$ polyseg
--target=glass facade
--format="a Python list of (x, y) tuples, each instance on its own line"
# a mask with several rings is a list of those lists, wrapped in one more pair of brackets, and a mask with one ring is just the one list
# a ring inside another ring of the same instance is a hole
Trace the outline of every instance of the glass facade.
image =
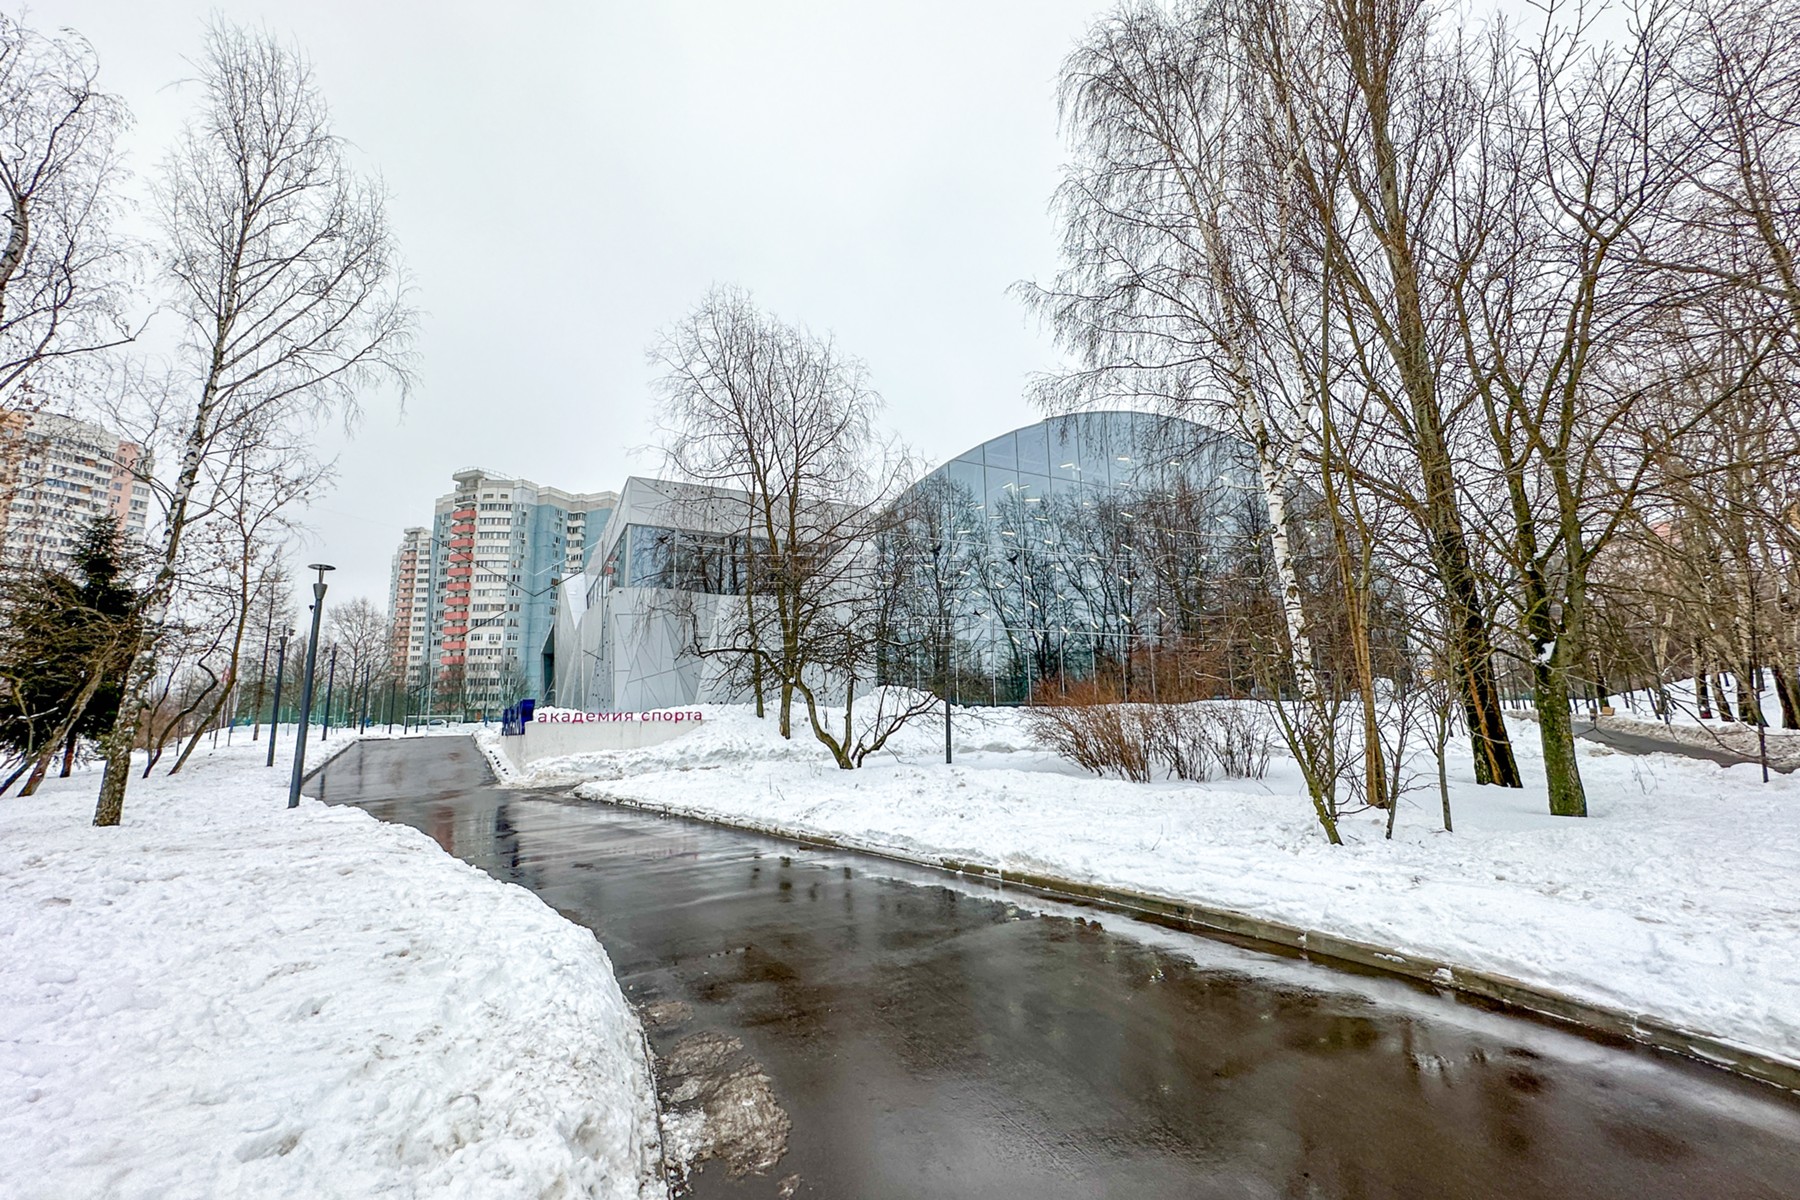
[(905, 522), (882, 552), (893, 557), (907, 608), (884, 673), (893, 682), (951, 686), (964, 702), (1015, 703), (1042, 687), (1110, 672), (1129, 690), (1139, 656), (1196, 645), (1250, 592), (1262, 591), (1256, 565), (1266, 524), (1249, 447), (1237, 439), (1185, 420), (1123, 411), (1056, 417), (991, 439), (948, 461), (913, 487), (902, 500)]
[(677, 589), (701, 594), (736, 595), (744, 590), (747, 559), (744, 537), (636, 524), (627, 525), (597, 576), (589, 586), (588, 603), (597, 602), (601, 585), (619, 588)]

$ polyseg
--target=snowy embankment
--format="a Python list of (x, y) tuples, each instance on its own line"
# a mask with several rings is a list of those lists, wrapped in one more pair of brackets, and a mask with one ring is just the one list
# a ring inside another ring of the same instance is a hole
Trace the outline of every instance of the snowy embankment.
[(745, 709), (707, 707), (705, 724), (677, 741), (648, 749), (538, 762), (518, 783), (586, 781), (580, 793), (928, 859), (942, 858), (1195, 902), (1509, 977), (1528, 985), (1700, 1034), (1800, 1065), (1800, 781), (1786, 776), (1763, 785), (1754, 766), (1729, 767), (1666, 755), (1630, 756), (1581, 742), (1590, 818), (1552, 818), (1546, 812), (1535, 726), (1515, 725), (1515, 743), (1528, 784), (1523, 791), (1475, 786), (1467, 743), (1453, 749), (1450, 773), (1456, 833), (1442, 832), (1434, 766), (1423, 758), (1390, 842), (1382, 838), (1385, 813), (1347, 815), (1342, 848), (1327, 845), (1314, 820), (1294, 763), (1277, 755), (1266, 779), (1138, 784), (1093, 777), (1031, 745), (1015, 712), (957, 713), (957, 765), (942, 764), (942, 724), (920, 723), (858, 773), (837, 770), (803, 728), (787, 743)]
[(298, 811), (285, 809), (286, 770), (262, 767), (262, 746), (245, 745), (197, 754), (179, 777), (132, 781), (121, 828), (91, 827), (95, 774), (50, 782), (36, 798), (0, 800), (0, 1194), (9, 1197), (431, 1197), (662, 1196), (653, 1101), (641, 1030), (596, 940), (529, 894), (453, 859), (417, 830), (380, 823), (361, 811), (304, 800)]

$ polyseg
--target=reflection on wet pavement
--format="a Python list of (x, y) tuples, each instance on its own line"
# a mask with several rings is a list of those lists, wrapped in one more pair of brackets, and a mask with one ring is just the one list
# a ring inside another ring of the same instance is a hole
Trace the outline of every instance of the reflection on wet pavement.
[(470, 743), (442, 738), (359, 745), (333, 761), (311, 790), (426, 831), (451, 853), (530, 890), (601, 937), (661, 1059), (662, 1090), (705, 1153), (690, 1181), (695, 1196), (935, 1197), (1616, 1197), (1800, 1197), (1800, 1105), (1790, 1096), (1663, 1053), (1604, 1042), (1440, 997), (1404, 981), (1362, 977), (922, 870), (559, 797), (496, 789)]

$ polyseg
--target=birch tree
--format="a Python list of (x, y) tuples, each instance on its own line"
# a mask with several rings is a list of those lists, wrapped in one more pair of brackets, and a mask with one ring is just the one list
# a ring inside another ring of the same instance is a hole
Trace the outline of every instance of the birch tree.
[(127, 673), (127, 705), (109, 738), (95, 824), (118, 824), (139, 717), (157, 675), (155, 652), (174, 597), (183, 544), (194, 522), (206, 518), (207, 490), (260, 429), (300, 431), (332, 418), (352, 419), (362, 390), (388, 383), (404, 389), (410, 379), (409, 346), (414, 319), (379, 186), (352, 170), (307, 61), (300, 51), (271, 37), (214, 21), (200, 57), (201, 105), (163, 164), (156, 188), (163, 274), (171, 290), (170, 306), (182, 324), (186, 400), (166, 405), (157, 415), (175, 450), (175, 466), (143, 608), (143, 630)]
[[(1255, 164), (1256, 96), (1234, 51), (1232, 14), (1223, 2), (1183, 5), (1173, 15), (1147, 5), (1125, 7), (1097, 24), (1063, 65), (1060, 104), (1077, 156), (1057, 194), (1065, 265), (1051, 284), (1026, 292), (1082, 361), (1082, 368), (1048, 383), (1041, 398), (1054, 407), (1151, 401), (1170, 411), (1209, 411), (1253, 449), (1263, 502), (1268, 511), (1274, 573), (1286, 632), (1287, 661), (1303, 713), (1324, 711), (1296, 557), (1298, 526), (1291, 504), (1301, 440), (1316, 422), (1307, 381), (1269, 333), (1266, 313), (1291, 305), (1291, 279), (1269, 249), (1282, 243), (1285, 210), (1254, 191), (1271, 181)], [(1293, 742), (1322, 826), (1331, 842), (1338, 841), (1329, 779), (1313, 767), (1331, 757), (1312, 754), (1305, 743), (1330, 740), (1332, 732), (1312, 729)]]

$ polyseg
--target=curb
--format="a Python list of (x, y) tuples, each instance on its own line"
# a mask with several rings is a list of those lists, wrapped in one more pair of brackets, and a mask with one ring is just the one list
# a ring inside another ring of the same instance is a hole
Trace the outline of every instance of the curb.
[(592, 781), (583, 799), (774, 837), (817, 848), (850, 851), (861, 855), (983, 879), (1065, 901), (1071, 900), (1127, 914), (1148, 917), (1186, 931), (1242, 939), (1287, 950), (1301, 958), (1409, 979), (1508, 1009), (1677, 1054), (1791, 1092), (1800, 1093), (1800, 1064), (1630, 1010), (1599, 1004), (1507, 976), (1192, 901), (1091, 884), (938, 856), (916, 855), (819, 834), (802, 833), (776, 825), (722, 819), (606, 794)]

